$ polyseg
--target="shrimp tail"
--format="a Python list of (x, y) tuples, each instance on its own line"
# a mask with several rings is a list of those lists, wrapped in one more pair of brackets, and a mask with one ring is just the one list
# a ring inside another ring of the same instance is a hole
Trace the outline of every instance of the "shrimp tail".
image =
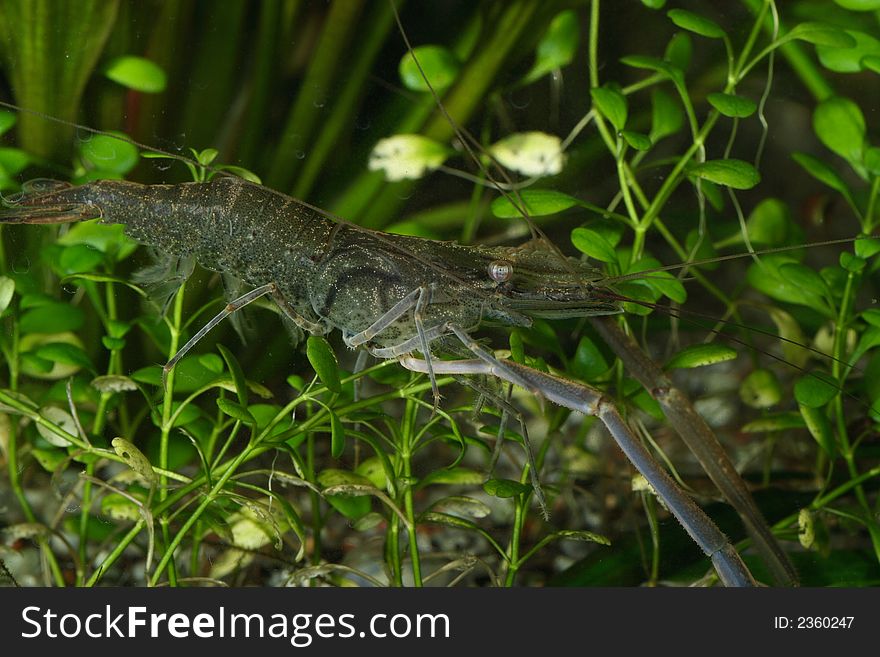
[(53, 224), (68, 223), (101, 217), (101, 210), (85, 199), (82, 191), (84, 187), (76, 187), (66, 182), (39, 179), (23, 184), (22, 193), (3, 197), (0, 209), (0, 223), (11, 224)]

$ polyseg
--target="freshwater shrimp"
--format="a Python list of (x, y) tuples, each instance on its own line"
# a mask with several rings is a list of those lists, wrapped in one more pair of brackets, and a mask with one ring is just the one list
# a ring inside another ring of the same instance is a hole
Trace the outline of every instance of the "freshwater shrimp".
[[(556, 251), (535, 240), (517, 247), (463, 246), (455, 243), (386, 234), (336, 222), (298, 200), (235, 177), (221, 176), (209, 182), (149, 186), (131, 182), (104, 180), (78, 186), (46, 181), (26, 185), (25, 192), (0, 214), (0, 222), (48, 224), (99, 218), (105, 223), (120, 223), (131, 237), (180, 258), (192, 257), (208, 269), (232, 274), (257, 288), (230, 303), (165, 366), (169, 369), (205, 332), (226, 316), (260, 296), (269, 295), (287, 317), (308, 332), (319, 335), (338, 328), (347, 346), (362, 346), (377, 358), (398, 358), (405, 367), (429, 374), (436, 394), (435, 373), (490, 374), (573, 409), (598, 415), (611, 429), (637, 467), (647, 476), (712, 560), (721, 559), (718, 569), (726, 583), (747, 585), (754, 581), (724, 537), (660, 468), (655, 467), (637, 439), (619, 435), (626, 426), (611, 403), (599, 391), (496, 358), (469, 336), (484, 321), (510, 326), (530, 326), (533, 317), (560, 318), (605, 315), (622, 312), (620, 304), (602, 273), (574, 259), (561, 260)], [(463, 350), (478, 357), (470, 361), (438, 361), (432, 355), (439, 352), (436, 345), (459, 356)], [(543, 497), (530, 451), (534, 489), (542, 506)], [(731, 486), (749, 504), (747, 489), (740, 483)], [(737, 478), (732, 466), (720, 464), (726, 475)]]

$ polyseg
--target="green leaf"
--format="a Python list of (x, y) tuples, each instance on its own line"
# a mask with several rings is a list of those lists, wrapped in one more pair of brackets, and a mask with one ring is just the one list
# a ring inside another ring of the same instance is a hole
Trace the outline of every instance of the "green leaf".
[(256, 420), (247, 408), (238, 403), (222, 397), (217, 397), (216, 402), (219, 409), (225, 414), (237, 421), (249, 426), (257, 426)]
[(722, 38), (726, 36), (725, 32), (718, 24), (711, 20), (686, 10), (680, 9), (674, 9), (667, 12), (667, 15), (674, 24), (681, 28), (708, 38)]
[(105, 260), (105, 255), (93, 247), (82, 244), (77, 244), (63, 249), (58, 260), (57, 265), (59, 272), (63, 275), (93, 271)]
[(684, 124), (684, 112), (678, 101), (665, 91), (655, 87), (652, 91), (652, 125), (649, 137), (653, 143), (678, 132)]
[(332, 393), (342, 393), (338, 364), (334, 353), (328, 342), (322, 336), (309, 336), (307, 343), (307, 358), (321, 381)]
[(664, 59), (671, 64), (682, 70), (687, 70), (691, 61), (693, 47), (692, 38), (688, 32), (676, 32), (671, 38), (664, 52)]
[(863, 57), (861, 61), (861, 65), (866, 69), (871, 71), (875, 73), (880, 73), (880, 55), (868, 55)]
[(346, 517), (355, 520), (369, 513), (371, 506), (371, 502), (369, 498), (376, 490), (368, 478), (355, 473), (337, 469), (326, 469), (318, 474), (317, 481), (322, 490), (333, 489), (341, 489), (346, 491), (345, 493), (325, 494), (327, 501), (335, 508)]
[(869, 326), (862, 334), (855, 349), (850, 357), (850, 362), (856, 362), (870, 350), (880, 345), (880, 327)]
[(17, 115), (14, 113), (4, 109), (0, 109), (0, 136), (1, 136), (10, 130), (17, 122)]
[(744, 433), (757, 433), (781, 431), (788, 431), (792, 429), (800, 429), (805, 428), (806, 424), (803, 418), (799, 413), (789, 412), (783, 412), (768, 415), (745, 425), (740, 429)]
[(161, 366), (155, 365), (151, 365), (137, 370), (131, 373), (131, 378), (137, 382), (155, 386), (160, 386), (162, 381), (162, 370)]
[(663, 74), (675, 81), (680, 81), (684, 79), (684, 74), (682, 70), (673, 64), (664, 61), (655, 57), (639, 55), (632, 55), (621, 58), (621, 62), (628, 66), (652, 71)]
[(572, 244), (583, 253), (599, 261), (609, 263), (617, 263), (617, 255), (614, 247), (607, 240), (604, 235), (589, 228), (578, 227), (572, 230), (571, 237)]
[(120, 375), (102, 375), (94, 378), (90, 383), (93, 388), (103, 393), (108, 393), (112, 394), (121, 392), (137, 390), (137, 386), (131, 378)]
[(829, 457), (833, 459), (836, 455), (836, 446), (830, 421), (826, 414), (820, 409), (799, 405), (799, 409), (808, 430), (813, 437)]
[[(183, 427), (189, 425), (203, 417), (201, 409), (194, 405), (189, 403), (185, 404), (179, 400), (172, 403), (172, 414), (176, 415), (176, 419), (173, 423), (173, 427)], [(151, 420), (156, 427), (161, 427), (163, 423), (162, 417), (158, 410), (154, 409), (151, 415)]]
[(483, 488), (486, 493), (492, 496), (500, 498), (509, 498), (528, 493), (532, 490), (531, 486), (514, 480), (506, 479), (490, 479), (483, 484)]
[(792, 154), (792, 158), (812, 176), (829, 187), (839, 192), (848, 200), (852, 198), (850, 190), (842, 178), (832, 169), (821, 160), (811, 155), (803, 153), (796, 152)]
[(854, 241), (854, 248), (855, 254), (862, 258), (868, 259), (880, 252), (880, 239), (874, 238), (860, 238)]
[(873, 353), (865, 369), (865, 390), (872, 403), (872, 411), (876, 418), (880, 409), (880, 350)]
[[(232, 352), (222, 344), (218, 344), (217, 347), (231, 374), (239, 404), (246, 407), (248, 399), (246, 380), (243, 370)], [(218, 373), (212, 364), (206, 368), (213, 373)]]
[(122, 133), (113, 132), (122, 138), (118, 138), (104, 134), (94, 135), (80, 144), (79, 149), (80, 154), (86, 164), (92, 168), (121, 175), (128, 173), (138, 163), (139, 155), (137, 147), (127, 141), (128, 137)]
[(50, 361), (74, 366), (95, 372), (95, 368), (86, 353), (79, 347), (70, 343), (58, 342), (51, 342), (38, 347), (34, 352), (38, 357)]
[(606, 372), (610, 368), (608, 363), (594, 342), (588, 336), (582, 336), (579, 342), (573, 359), (570, 364), (570, 370), (573, 375), (579, 379), (586, 381), (590, 381), (594, 380)]
[[(66, 411), (60, 408), (49, 406), (41, 409), (39, 414), (44, 418), (60, 429), (73, 436), (78, 435), (78, 430), (74, 418)], [(52, 445), (58, 447), (65, 447), (71, 444), (69, 440), (55, 431), (54, 429), (42, 424), (37, 424), (36, 428), (41, 437)]]
[(5, 276), (0, 276), (0, 314), (2, 314), (8, 307), (13, 297), (15, 290), (15, 284), (13, 280)]
[(811, 355), (810, 350), (802, 346), (808, 342), (798, 321), (788, 313), (778, 308), (769, 308), (768, 313), (776, 326), (780, 338), (784, 338), (782, 345), (782, 356), (795, 367), (803, 367)]
[(562, 141), (558, 136), (538, 131), (530, 131), (510, 134), (489, 146), (488, 151), (497, 163), (504, 167), (530, 177), (540, 177), (556, 175), (562, 171), (566, 158), (562, 148)]
[(880, 148), (872, 146), (866, 148), (864, 155), (864, 164), (869, 173), (875, 176), (880, 176)]
[(121, 260), (133, 252), (137, 247), (137, 242), (126, 236), (124, 232), (124, 226), (120, 224), (107, 225), (101, 223), (97, 220), (91, 220), (77, 223), (71, 226), (69, 231), (58, 238), (57, 243), (66, 246), (77, 244), (84, 244), (92, 246), (102, 252), (113, 255), (116, 260)]
[(710, 206), (718, 212), (722, 212), (725, 206), (724, 197), (719, 186), (714, 183), (704, 179), (702, 183), (700, 191), (704, 195)]
[(641, 0), (642, 4), (651, 9), (661, 9), (666, 5), (666, 0)]
[(425, 45), (414, 48), (412, 52), (408, 52), (402, 57), (398, 68), (401, 80), (405, 87), (413, 91), (425, 92), (430, 90), (425, 78), (438, 93), (447, 89), (455, 80), (461, 68), (461, 64), (454, 54), (447, 48), (437, 45)]
[(735, 359), (738, 353), (730, 347), (724, 345), (710, 344), (700, 344), (688, 347), (679, 352), (668, 361), (665, 366), (666, 370), (679, 369), (687, 369), (710, 365)]
[[(628, 313), (641, 316), (650, 314), (653, 309), (652, 305), (656, 302), (659, 297), (655, 288), (648, 287), (644, 281), (636, 280), (629, 280), (615, 285), (615, 290), (620, 294), (630, 300), (632, 300), (624, 303), (624, 310)], [(645, 305), (638, 303), (640, 301), (650, 305)]]
[(794, 397), (800, 405), (810, 408), (821, 408), (837, 396), (840, 392), (837, 382), (827, 374), (820, 372), (814, 372), (798, 379), (794, 387)]
[(690, 173), (702, 179), (736, 189), (750, 189), (757, 185), (761, 179), (760, 175), (753, 165), (741, 160), (731, 159), (713, 160), (695, 165), (690, 169)]
[(19, 326), (22, 333), (56, 333), (77, 330), (84, 324), (84, 312), (78, 307), (72, 306), (58, 302), (49, 303), (26, 311), (21, 318)]
[(142, 519), (141, 513), (138, 507), (132, 500), (117, 493), (111, 493), (101, 498), (100, 506), (101, 514), (114, 520), (131, 521), (136, 521)]
[[(552, 190), (524, 190), (519, 192), (519, 198), (517, 204), (523, 203), (529, 216), (534, 217), (556, 214), (579, 204), (577, 199), (569, 195)], [(491, 204), (492, 211), (495, 216), (501, 218), (521, 218), (522, 214), (519, 208), (514, 206), (507, 197), (497, 197)]]
[(657, 271), (646, 274), (642, 282), (658, 292), (658, 296), (665, 296), (677, 303), (684, 303), (687, 299), (687, 293), (681, 281), (670, 273), (663, 271)]
[(560, 69), (570, 64), (576, 52), (579, 38), (579, 30), (577, 14), (572, 10), (566, 10), (556, 15), (550, 23), (546, 32), (539, 42), (536, 51), (536, 59), (534, 64), (523, 80), (524, 85), (530, 83), (555, 70)]
[(826, 46), (836, 48), (852, 48), (856, 46), (856, 39), (845, 31), (830, 24), (817, 22), (806, 22), (797, 25), (786, 34), (783, 40), (787, 41), (793, 39), (802, 40), (820, 46)]
[(511, 355), (511, 359), (515, 362), (521, 364), (525, 364), (525, 356), (523, 339), (521, 333), (517, 330), (512, 330), (509, 339), (509, 344)]
[[(829, 318), (834, 315), (823, 296), (816, 293), (814, 289), (816, 282), (815, 278), (818, 274), (811, 275), (790, 269), (783, 275), (780, 269), (797, 263), (791, 256), (784, 254), (772, 254), (760, 257), (760, 262), (751, 264), (747, 272), (747, 280), (751, 286), (769, 296), (780, 301), (811, 307)], [(800, 278), (811, 281), (809, 289), (803, 288), (796, 281)]]
[(206, 369), (218, 375), (224, 371), (224, 362), (222, 358), (216, 354), (210, 353), (200, 354), (196, 357), (200, 365)]
[[(372, 482), (364, 476), (356, 473), (345, 470), (330, 468), (320, 472), (317, 477), (317, 483), (322, 490), (325, 489), (346, 486), (350, 486), (354, 488), (374, 488)], [(371, 493), (362, 491), (359, 495)]]
[(127, 55), (113, 58), (104, 68), (104, 73), (107, 78), (121, 85), (140, 92), (149, 93), (160, 93), (166, 89), (167, 78), (163, 69), (157, 64), (147, 59), (140, 57)]
[(27, 374), (36, 378), (52, 378), (53, 363), (44, 359), (38, 357), (31, 353), (27, 352), (21, 354), (22, 364), (22, 371)]
[(455, 516), (462, 518), (483, 518), (491, 514), (491, 508), (483, 502), (470, 497), (462, 496), (447, 496), (431, 504), (430, 511)]
[(880, 8), (880, 0), (834, 0), (835, 3), (844, 8), (854, 11), (872, 11)]
[(479, 531), (479, 526), (469, 520), (445, 513), (430, 511), (422, 514), (419, 518), (419, 523), (432, 523), (461, 529)]
[(257, 174), (243, 167), (234, 165), (224, 165), (226, 164), (215, 167), (218, 169), (228, 172), (255, 184), (262, 185), (262, 180)]
[(388, 479), (383, 461), (378, 456), (373, 456), (365, 459), (359, 463), (355, 470), (356, 473), (369, 479), (376, 488), (381, 490), (386, 488)]
[(417, 489), (429, 485), (437, 484), (458, 485), (477, 485), (482, 484), (485, 480), (485, 475), (479, 472), (465, 468), (456, 467), (437, 470), (432, 471), (420, 480), (417, 485)]
[(816, 50), (820, 61), (827, 69), (840, 73), (855, 73), (864, 70), (864, 60), (868, 57), (880, 55), (880, 40), (864, 32), (853, 30), (846, 30), (847, 35), (855, 41), (854, 45), (842, 47), (817, 46)]
[(781, 264), (778, 268), (778, 272), (785, 281), (795, 287), (801, 289), (804, 293), (821, 297), (825, 295), (828, 291), (826, 283), (816, 271), (811, 268), (796, 262)]
[(206, 167), (211, 165), (219, 155), (219, 151), (214, 148), (206, 148), (200, 151), (190, 148), (191, 152), (199, 164)]
[(728, 117), (735, 118), (744, 118), (752, 115), (757, 110), (757, 104), (753, 101), (744, 97), (725, 93), (712, 93), (708, 95), (708, 100), (711, 105), (722, 114)]
[(621, 135), (628, 145), (640, 151), (648, 151), (652, 146), (651, 139), (645, 135), (634, 131), (624, 130)]
[(872, 326), (880, 328), (880, 309), (873, 308), (865, 311), (861, 313), (861, 318), (867, 323)]
[(31, 164), (32, 158), (28, 153), (17, 148), (6, 148), (0, 147), (0, 166), (7, 175), (13, 176), (18, 174)]
[(687, 233), (685, 241), (685, 249), (688, 254), (693, 254), (693, 259), (698, 260), (705, 261), (698, 265), (702, 269), (708, 271), (713, 271), (717, 269), (720, 263), (716, 260), (718, 255), (711, 240), (707, 235), (703, 235), (702, 240), (699, 229), (693, 229)]
[(611, 545), (610, 539), (605, 536), (596, 533), (583, 530), (563, 530), (555, 532), (551, 535), (553, 539), (563, 539), (574, 540), (597, 543), (603, 545)]
[(740, 388), (740, 396), (743, 402), (752, 408), (765, 409), (778, 404), (782, 397), (782, 388), (776, 376), (772, 371), (764, 369), (756, 369), (748, 375)]
[(152, 468), (149, 460), (132, 442), (120, 437), (116, 437), (110, 442), (114, 450), (134, 472), (151, 485), (156, 482), (156, 475)]
[(844, 251), (839, 254), (839, 262), (841, 267), (848, 272), (855, 273), (861, 272), (867, 264), (866, 260), (848, 252)]
[(626, 123), (628, 111), (626, 98), (619, 90), (607, 86), (603, 87), (594, 88), (590, 91), (594, 105), (601, 114), (610, 121), (617, 131), (621, 131), (624, 127)]
[(813, 113), (813, 125), (815, 133), (828, 148), (850, 162), (857, 162), (861, 160), (865, 140), (866, 128), (865, 119), (858, 105), (849, 99), (841, 97), (831, 97), (821, 102)]
[(619, 245), (626, 230), (625, 226), (619, 222), (608, 218), (600, 218), (589, 222), (584, 226), (604, 237), (606, 241), (614, 247)]
[(67, 462), (68, 458), (68, 451), (61, 449), (47, 449), (35, 447), (31, 449), (31, 455), (36, 459), (40, 466), (50, 473), (54, 473), (58, 468)]
[(644, 388), (638, 387), (638, 390), (630, 399), (633, 405), (655, 419), (661, 421), (665, 418), (664, 412), (658, 402)]
[(776, 246), (783, 245), (793, 230), (791, 216), (787, 205), (778, 199), (774, 198), (768, 198), (761, 201), (750, 214), (746, 223), (747, 233), (752, 243), (767, 246)]
[(344, 451), (345, 443), (345, 431), (342, 423), (337, 414), (331, 410), (328, 410), (331, 423), (331, 456), (337, 459), (341, 457)]
[(382, 171), (387, 181), (397, 181), (409, 179), (418, 179), (440, 166), (450, 154), (449, 149), (441, 143), (418, 134), (398, 134), (378, 141), (369, 155), (368, 169), (372, 171)]

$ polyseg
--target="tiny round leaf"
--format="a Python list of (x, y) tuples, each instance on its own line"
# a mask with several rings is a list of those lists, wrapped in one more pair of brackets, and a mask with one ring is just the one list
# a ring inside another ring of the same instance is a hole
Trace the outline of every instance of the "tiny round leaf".
[(727, 35), (722, 28), (712, 20), (686, 10), (680, 9), (674, 9), (667, 12), (667, 15), (674, 24), (681, 28), (708, 38), (722, 38)]
[(756, 186), (761, 180), (760, 173), (749, 163), (741, 160), (731, 159), (713, 160), (695, 165), (691, 170), (693, 175), (711, 182), (737, 189), (750, 189)]
[(104, 71), (106, 77), (121, 85), (137, 91), (148, 93), (159, 93), (165, 90), (167, 82), (167, 77), (163, 69), (157, 64), (145, 58), (133, 56), (119, 56), (109, 62)]
[(455, 80), (461, 68), (461, 64), (452, 52), (443, 46), (435, 45), (425, 45), (417, 47), (403, 56), (399, 65), (399, 73), (404, 86), (410, 90), (422, 92), (429, 91), (429, 87), (426, 78), (435, 91), (441, 92), (448, 88)]
[(678, 353), (669, 360), (666, 365), (666, 370), (677, 369), (694, 368), (719, 363), (737, 358), (737, 352), (732, 348), (724, 345), (710, 344), (700, 344), (686, 348)]

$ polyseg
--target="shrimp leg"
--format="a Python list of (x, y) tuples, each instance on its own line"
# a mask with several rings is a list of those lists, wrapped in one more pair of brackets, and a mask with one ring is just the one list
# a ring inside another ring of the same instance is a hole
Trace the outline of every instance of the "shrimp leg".
[(434, 403), (434, 413), (437, 410), (441, 397), (431, 365), (432, 360), (429, 345), (429, 340), (424, 327), (424, 312), (431, 301), (431, 289), (423, 284), (405, 296), (391, 308), (380, 316), (375, 322), (362, 331), (353, 335), (344, 337), (345, 343), (350, 347), (356, 347), (367, 342), (390, 326), (407, 312), (412, 309), (420, 349), (427, 364), (429, 378), (432, 388)]
[(682, 392), (675, 387), (666, 375), (639, 347), (636, 342), (609, 319), (597, 317), (591, 319), (592, 325), (623, 362), (629, 372), (647, 389), (658, 402), (672, 425), (706, 472), (727, 500), (737, 511), (757, 547), (761, 551), (772, 570), (776, 580), (787, 585), (797, 585), (797, 574), (791, 562), (776, 540), (727, 454), (703, 418), (695, 411)]
[[(633, 434), (613, 402), (599, 391), (586, 385), (567, 380), (509, 361), (502, 361), (487, 353), (477, 353), (478, 359), (454, 361), (440, 361), (434, 364), (434, 372), (444, 374), (480, 374), (494, 376), (518, 385), (523, 380), (538, 388), (547, 399), (567, 408), (598, 417), (608, 429), (623, 452), (650, 484), (691, 537), (711, 560), (720, 579), (726, 586), (741, 587), (756, 587), (756, 582), (735, 549), (726, 537), (696, 503), (682, 491)], [(400, 364), (413, 371), (426, 372), (424, 361), (410, 357), (403, 357)], [(507, 378), (510, 371), (517, 373), (517, 377)]]
[[(549, 520), (549, 513), (540, 480), (539, 472), (524, 416), (507, 399), (492, 391), (474, 382), (462, 377), (459, 382), (471, 388), (483, 397), (488, 399), (495, 407), (501, 411), (501, 417), (494, 450), (487, 469), (489, 473), (493, 473), (500, 455), (506, 429), (510, 416), (515, 418), (519, 426), (529, 468), (531, 482), (538, 502), (545, 520)], [(462, 361), (450, 361), (454, 363)]]
[(170, 371), (182, 358), (189, 351), (212, 329), (230, 315), (263, 296), (270, 295), (281, 311), (299, 327), (312, 334), (322, 334), (327, 332), (326, 328), (301, 316), (287, 301), (278, 290), (276, 283), (269, 283), (252, 290), (231, 301), (193, 336), (163, 367), (162, 378), (163, 389), (165, 387), (167, 376)]

